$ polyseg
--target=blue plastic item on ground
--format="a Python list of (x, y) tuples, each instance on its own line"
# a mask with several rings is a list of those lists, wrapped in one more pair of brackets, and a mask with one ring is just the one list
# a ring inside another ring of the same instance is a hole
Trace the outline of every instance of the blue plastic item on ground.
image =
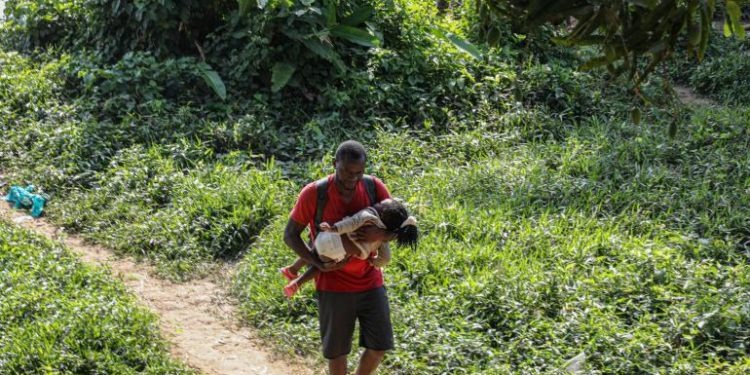
[(35, 187), (34, 185), (30, 185), (25, 188), (18, 186), (13, 186), (11, 187), (7, 196), (5, 196), (5, 200), (13, 204), (15, 209), (24, 208), (31, 208), (31, 216), (36, 218), (41, 216), (46, 200), (45, 198), (38, 194), (34, 194)]

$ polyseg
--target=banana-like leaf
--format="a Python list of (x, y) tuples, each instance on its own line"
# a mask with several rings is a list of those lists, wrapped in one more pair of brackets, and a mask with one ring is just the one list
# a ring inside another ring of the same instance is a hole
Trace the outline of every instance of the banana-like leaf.
[(337, 52), (330, 45), (322, 43), (318, 40), (312, 39), (302, 39), (301, 42), (311, 51), (328, 61), (334, 64), (339, 71), (342, 72), (346, 70), (345, 64), (341, 59)]
[(356, 9), (348, 16), (342, 19), (341, 23), (345, 25), (352, 26), (358, 26), (364, 22), (370, 19), (370, 18), (374, 12), (374, 8), (367, 6), (361, 6)]
[(277, 92), (286, 86), (296, 69), (296, 66), (288, 63), (283, 63), (279, 62), (274, 65), (272, 69), (272, 92)]
[(467, 53), (475, 59), (480, 60), (482, 59), (482, 54), (480, 50), (475, 46), (466, 40), (452, 33), (444, 31), (436, 27), (431, 29), (432, 34), (453, 44), (457, 48), (462, 51)]
[[(744, 27), (741, 21), (741, 10), (739, 6), (736, 1), (727, 1), (726, 5), (726, 9), (728, 17), (725, 23), (724, 27), (726, 36), (735, 35), (741, 38), (745, 38), (745, 34)], [(729, 29), (729, 33), (727, 33), (727, 29)]]
[(225, 100), (227, 95), (226, 92), (226, 87), (223, 81), (216, 71), (213, 70), (209, 65), (201, 62), (198, 66), (201, 75), (210, 88), (223, 100)]
[(344, 39), (356, 44), (372, 48), (379, 47), (381, 43), (379, 39), (365, 30), (351, 26), (338, 24), (330, 29), (330, 34), (336, 37)]
[(337, 0), (327, 0), (324, 2), (325, 6), (326, 23), (329, 28), (337, 24), (337, 19), (336, 14), (337, 10), (338, 2)]

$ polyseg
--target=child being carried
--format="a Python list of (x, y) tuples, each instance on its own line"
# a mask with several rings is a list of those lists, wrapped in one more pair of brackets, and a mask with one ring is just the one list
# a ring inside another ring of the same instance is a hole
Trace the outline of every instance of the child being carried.
[[(374, 266), (381, 267), (387, 264), (390, 260), (390, 252), (388, 246), (382, 246), (386, 242), (395, 239), (399, 246), (408, 246), (415, 250), (419, 235), (416, 223), (416, 219), (408, 214), (406, 207), (400, 201), (392, 199), (385, 200), (363, 209), (354, 215), (346, 218), (332, 225), (325, 223), (320, 223), (320, 232), (316, 236), (314, 243), (314, 248), (322, 262), (338, 262), (352, 256), (365, 260), (370, 258), (373, 253), (378, 255), (370, 260)], [(297, 277), (297, 272), (306, 263), (299, 257), (293, 265), (280, 269), (281, 274), (291, 281), (284, 288), (284, 294), (290, 298), (297, 292), (302, 284), (315, 277), (319, 271), (316, 267), (309, 267), (303, 275)], [(352, 239), (351, 234), (358, 229), (368, 225), (375, 225), (393, 234), (388, 241), (360, 242)]]

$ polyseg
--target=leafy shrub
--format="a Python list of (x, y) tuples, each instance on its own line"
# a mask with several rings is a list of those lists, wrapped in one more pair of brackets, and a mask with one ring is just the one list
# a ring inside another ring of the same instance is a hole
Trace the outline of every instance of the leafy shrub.
[(92, 111), (96, 108), (97, 115), (100, 119), (116, 121), (129, 114), (137, 113), (144, 115), (174, 112), (176, 108), (200, 97), (209, 95), (208, 88), (202, 81), (198, 66), (198, 61), (192, 58), (158, 60), (154, 55), (148, 52), (128, 52), (116, 64), (101, 66), (94, 64), (92, 58), (84, 55), (71, 58), (64, 71), (67, 77), (68, 93), (83, 96), (78, 102), (82, 109)]
[(119, 251), (139, 256), (144, 255), (155, 261), (166, 275), (184, 279), (199, 274), (209, 261), (221, 259), (232, 259), (242, 254), (260, 231), (280, 212), (286, 192), (277, 169), (271, 164), (261, 171), (239, 160), (234, 163), (231, 159), (206, 165), (195, 159), (189, 170), (180, 167), (174, 153), (164, 147), (147, 149), (135, 147), (121, 151), (104, 171), (95, 173), (91, 182), (95, 189), (81, 189), (70, 194), (51, 215), (53, 219), (71, 231), (80, 232)]
[(198, 56), (200, 46), (208, 35), (224, 23), (224, 18), (232, 11), (237, 9), (237, 2), (225, 0), (199, 1), (191, 0), (145, 0), (136, 2), (111, 0), (84, 0), (83, 4), (86, 12), (86, 25), (76, 36), (77, 47), (92, 48), (97, 57), (111, 63), (117, 61), (129, 52), (142, 51), (149, 51), (159, 58), (176, 58), (184, 56)]
[(9, 0), (4, 3), (5, 13), (3, 18), (7, 20), (0, 28), (0, 42), (5, 45), (21, 51), (32, 51), (40, 47), (44, 48), (55, 46), (71, 46), (75, 41), (77, 36), (81, 34), (85, 28), (87, 15), (85, 5), (86, 0), (44, 0), (40, 1), (18, 0)]

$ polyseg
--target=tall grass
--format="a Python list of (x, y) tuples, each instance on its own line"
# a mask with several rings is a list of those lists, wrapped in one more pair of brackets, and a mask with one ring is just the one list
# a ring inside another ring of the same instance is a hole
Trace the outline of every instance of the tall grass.
[[(230, 103), (189, 103), (164, 96), (160, 86), (146, 77), (179, 78), (183, 62), (162, 63), (143, 53), (106, 67), (77, 64), (65, 55), (36, 62), (13, 53), (0, 52), (0, 125), (5, 136), (0, 142), (0, 163), (16, 182), (33, 181), (51, 194), (50, 219), (70, 230), (122, 252), (153, 260), (165, 276), (178, 279), (205, 275), (213, 263), (241, 259), (232, 285), (247, 321), (283, 348), (318, 356), (317, 310), (311, 286), (290, 303), (283, 298), (277, 268), (295, 258), (280, 238), (289, 210), (301, 185), (331, 172), (330, 150), (342, 137), (360, 135), (370, 148), (369, 172), (385, 179), (395, 196), (403, 197), (419, 218), (424, 237), (417, 252), (397, 252), (386, 272), (398, 348), (388, 356), (385, 372), (396, 374), (477, 373), (557, 373), (571, 356), (586, 352), (585, 369), (591, 373), (742, 373), (750, 371), (747, 342), (750, 338), (749, 272), (750, 206), (749, 110), (742, 108), (701, 109), (680, 117), (675, 138), (668, 137), (668, 113), (682, 108), (653, 108), (638, 127), (624, 119), (622, 98), (599, 86), (595, 77), (573, 71), (574, 59), (538, 58), (511, 45), (503, 51), (488, 51), (487, 61), (473, 64), (449, 46), (425, 38), (421, 13), (410, 19), (390, 18), (386, 22), (405, 24), (393, 38), (410, 48), (374, 51), (365, 70), (354, 72), (342, 87), (321, 87), (312, 97), (256, 94)], [(83, 84), (85, 95), (74, 94)]]
[(96, 173), (92, 178), (93, 189), (78, 189), (68, 194), (51, 214), (51, 218), (70, 230), (81, 232), (85, 236), (123, 253), (151, 259), (165, 276), (176, 278), (194, 277), (205, 273), (213, 262), (224, 260), (231, 261), (242, 255), (258, 233), (283, 209), (288, 188), (279, 171), (271, 162), (260, 170), (235, 155), (206, 164), (198, 162), (189, 169), (181, 168), (173, 153), (155, 146), (147, 150), (140, 147), (129, 148), (118, 154), (105, 171)]
[[(382, 133), (372, 144), (370, 171), (384, 178), (396, 196), (404, 198), (419, 218), (424, 237), (417, 252), (397, 252), (385, 272), (393, 310), (397, 347), (385, 363), (389, 373), (547, 373), (561, 371), (566, 360), (583, 351), (587, 354), (586, 370), (596, 373), (743, 373), (749, 369), (747, 341), (750, 337), (750, 286), (747, 185), (750, 172), (748, 153), (748, 112), (725, 110), (701, 110), (681, 126), (682, 134), (672, 141), (661, 126), (635, 127), (631, 124), (591, 120), (573, 127), (556, 139), (529, 140), (529, 134), (543, 124), (504, 131), (486, 129), (468, 133), (421, 139), (405, 134)], [(318, 353), (313, 287), (307, 288), (301, 297), (287, 304), (280, 291), (283, 281), (274, 270), (294, 257), (282, 242), (283, 217), (261, 235), (238, 269), (234, 289), (250, 322), (292, 350)]]

